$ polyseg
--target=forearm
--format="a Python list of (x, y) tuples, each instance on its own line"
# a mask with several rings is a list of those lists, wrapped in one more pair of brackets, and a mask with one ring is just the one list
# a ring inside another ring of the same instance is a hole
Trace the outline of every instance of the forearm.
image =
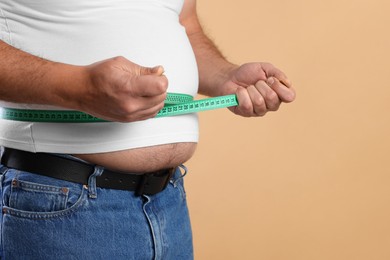
[(226, 94), (222, 88), (223, 84), (227, 81), (231, 73), (237, 66), (227, 61), (211, 40), (204, 34), (203, 30), (199, 26), (199, 30), (188, 35), (195, 54), (198, 66), (199, 74), (199, 93), (210, 96), (217, 96)]
[(71, 92), (77, 91), (77, 84), (82, 80), (82, 71), (81, 67), (48, 61), (19, 50), (1, 41), (0, 42), (0, 100), (19, 103), (40, 104), (53, 105), (71, 108), (77, 108), (76, 101), (72, 98), (75, 94)]

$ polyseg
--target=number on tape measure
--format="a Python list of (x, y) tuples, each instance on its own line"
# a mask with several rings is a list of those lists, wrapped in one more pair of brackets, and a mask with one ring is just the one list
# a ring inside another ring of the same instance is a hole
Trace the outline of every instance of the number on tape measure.
[[(168, 93), (164, 108), (157, 113), (156, 117), (176, 116), (184, 114), (193, 113), (238, 105), (236, 95), (231, 95), (195, 100), (189, 95), (174, 93)], [(3, 108), (0, 112), (0, 118), (3, 119), (18, 121), (65, 123), (80, 123), (107, 122), (107, 121), (79, 111), (55, 110), (33, 110), (9, 108)]]

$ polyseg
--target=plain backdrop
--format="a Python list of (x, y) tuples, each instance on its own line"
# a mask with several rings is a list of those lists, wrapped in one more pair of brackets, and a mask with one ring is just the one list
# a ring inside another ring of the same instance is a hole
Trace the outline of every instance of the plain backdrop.
[(238, 64), (250, 61), (268, 61), (282, 69), (292, 81), (297, 92), (295, 103), (283, 105), (278, 112), (268, 114), (262, 118), (240, 118), (225, 109), (200, 113), (200, 141), (196, 155), (186, 164), (191, 170), (185, 179), (187, 194), (193, 226), (196, 259), (215, 260), (248, 259), (286, 260), (390, 260), (390, 102), (390, 2), (386, 0), (326, 0), (274, 0), (270, 1), (256, 0), (227, 1), (223, 0), (198, 0), (198, 12), (205, 30), (229, 59)]

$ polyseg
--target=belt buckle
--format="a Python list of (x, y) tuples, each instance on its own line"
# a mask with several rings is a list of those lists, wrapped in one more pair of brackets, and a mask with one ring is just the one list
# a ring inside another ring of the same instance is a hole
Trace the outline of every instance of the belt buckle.
[(136, 189), (135, 194), (136, 196), (147, 195), (154, 195), (164, 190), (167, 186), (169, 182), (175, 171), (175, 168), (171, 168), (173, 169), (168, 169), (157, 172), (151, 173), (147, 173), (143, 174), (139, 183)]

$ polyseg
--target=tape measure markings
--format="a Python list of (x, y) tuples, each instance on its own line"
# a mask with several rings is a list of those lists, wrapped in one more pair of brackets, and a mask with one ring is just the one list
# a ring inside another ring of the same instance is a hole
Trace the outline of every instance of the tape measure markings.
[[(239, 105), (235, 94), (231, 95), (208, 98), (197, 100), (193, 100), (192, 96), (184, 94), (172, 93), (168, 93), (166, 99), (164, 108), (158, 112), (157, 117), (173, 116), (210, 110)], [(107, 121), (90, 115), (86, 113), (78, 111), (58, 110), (33, 110), (9, 108), (2, 108), (0, 115), (0, 119), (4, 119), (18, 121), (43, 122), (62, 123), (80, 123), (107, 122)]]
[(172, 116), (197, 112), (210, 110), (238, 105), (236, 95), (229, 95), (227, 96), (223, 96), (192, 101), (187, 103), (172, 105), (167, 105), (161, 110), (159, 112), (156, 117)]
[(165, 100), (165, 104), (176, 104), (185, 103), (193, 101), (193, 97), (191, 95), (176, 93), (167, 93), (166, 99)]

